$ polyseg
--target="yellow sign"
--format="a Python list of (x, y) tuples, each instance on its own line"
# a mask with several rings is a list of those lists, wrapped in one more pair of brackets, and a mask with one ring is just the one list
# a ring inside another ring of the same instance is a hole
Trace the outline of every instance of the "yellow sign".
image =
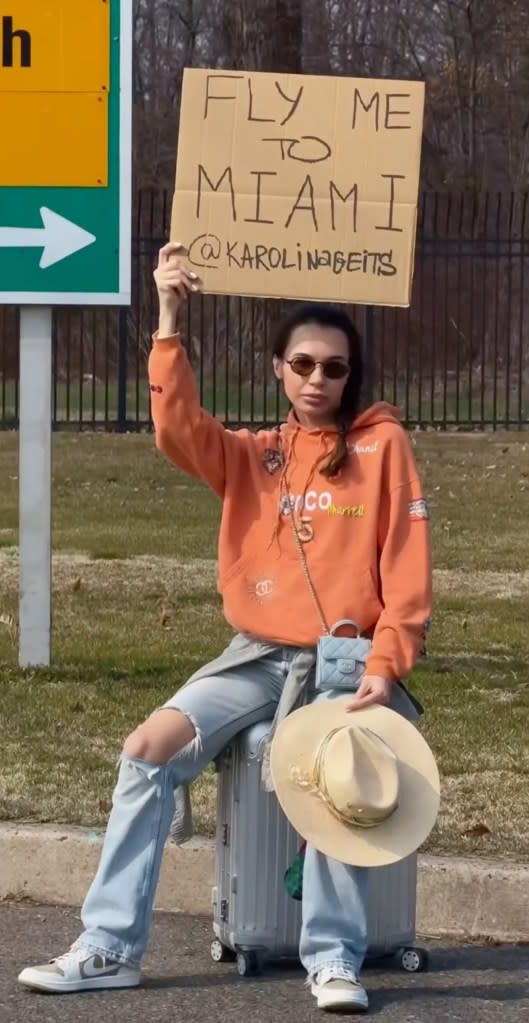
[(221, 70), (186, 69), (184, 76), (176, 182), (171, 237), (187, 246), (189, 262), (202, 278), (206, 292), (305, 298), (389, 305), (409, 305), (413, 272), (425, 84), (419, 82), (293, 75)]
[(4, 141), (0, 163), (0, 187), (48, 186), (63, 187), (99, 187), (108, 185), (108, 99), (110, 84), (110, 0), (0, 0), (0, 132)]

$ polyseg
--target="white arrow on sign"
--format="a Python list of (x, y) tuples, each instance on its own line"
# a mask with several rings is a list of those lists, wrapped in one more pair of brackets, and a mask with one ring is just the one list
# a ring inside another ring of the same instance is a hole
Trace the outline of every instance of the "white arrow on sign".
[(71, 221), (43, 206), (40, 210), (43, 228), (22, 228), (0, 227), (0, 248), (31, 248), (42, 247), (43, 251), (39, 265), (41, 269), (45, 269), (65, 259), (96, 241), (96, 237)]

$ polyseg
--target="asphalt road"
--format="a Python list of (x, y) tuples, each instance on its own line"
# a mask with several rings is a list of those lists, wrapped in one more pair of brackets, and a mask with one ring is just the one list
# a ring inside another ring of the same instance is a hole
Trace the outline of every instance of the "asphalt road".
[[(211, 925), (207, 919), (156, 913), (145, 964), (145, 984), (138, 989), (59, 996), (41, 995), (24, 990), (16, 982), (17, 973), (26, 965), (34, 965), (66, 950), (79, 933), (80, 923), (76, 910), (20, 904), (1, 904), (0, 909), (0, 1023), (108, 1023), (145, 1023), (149, 1021), (179, 1023), (305, 1023), (324, 1018), (304, 984), (304, 972), (294, 965), (270, 967), (258, 978), (240, 979), (233, 964), (214, 964), (210, 957)], [(461, 945), (445, 942), (424, 942), (430, 951), (430, 969), (424, 973), (408, 974), (388, 963), (364, 970), (363, 980), (371, 995), (370, 1017), (382, 1023), (446, 1023), (457, 1020), (467, 1023), (526, 1023), (529, 1019), (529, 947)]]

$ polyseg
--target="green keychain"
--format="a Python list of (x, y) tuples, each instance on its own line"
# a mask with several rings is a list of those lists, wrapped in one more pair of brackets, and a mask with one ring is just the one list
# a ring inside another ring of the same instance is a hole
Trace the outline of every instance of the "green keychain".
[(303, 842), (291, 865), (286, 871), (284, 877), (284, 881), (285, 887), (289, 895), (294, 899), (298, 901), (302, 900), (303, 882), (303, 875), (306, 846), (307, 842)]

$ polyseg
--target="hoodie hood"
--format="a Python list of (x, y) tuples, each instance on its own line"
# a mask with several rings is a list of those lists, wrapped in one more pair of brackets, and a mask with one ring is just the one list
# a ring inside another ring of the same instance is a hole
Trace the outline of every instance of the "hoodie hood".
[(384, 401), (380, 401), (372, 405), (359, 414), (350, 427), (350, 431), (375, 425), (386, 422), (393, 423), (397, 425), (401, 425), (401, 420), (398, 408)]
[[(380, 423), (388, 422), (401, 425), (400, 414), (398, 408), (384, 401), (380, 401), (370, 406), (358, 415), (349, 428), (348, 434), (360, 429), (376, 425)], [(292, 408), (281, 430), (284, 437), (297, 433), (315, 437), (327, 436), (331, 438), (339, 432), (337, 426), (329, 426), (324, 429), (316, 428), (310, 429), (300, 424)]]

